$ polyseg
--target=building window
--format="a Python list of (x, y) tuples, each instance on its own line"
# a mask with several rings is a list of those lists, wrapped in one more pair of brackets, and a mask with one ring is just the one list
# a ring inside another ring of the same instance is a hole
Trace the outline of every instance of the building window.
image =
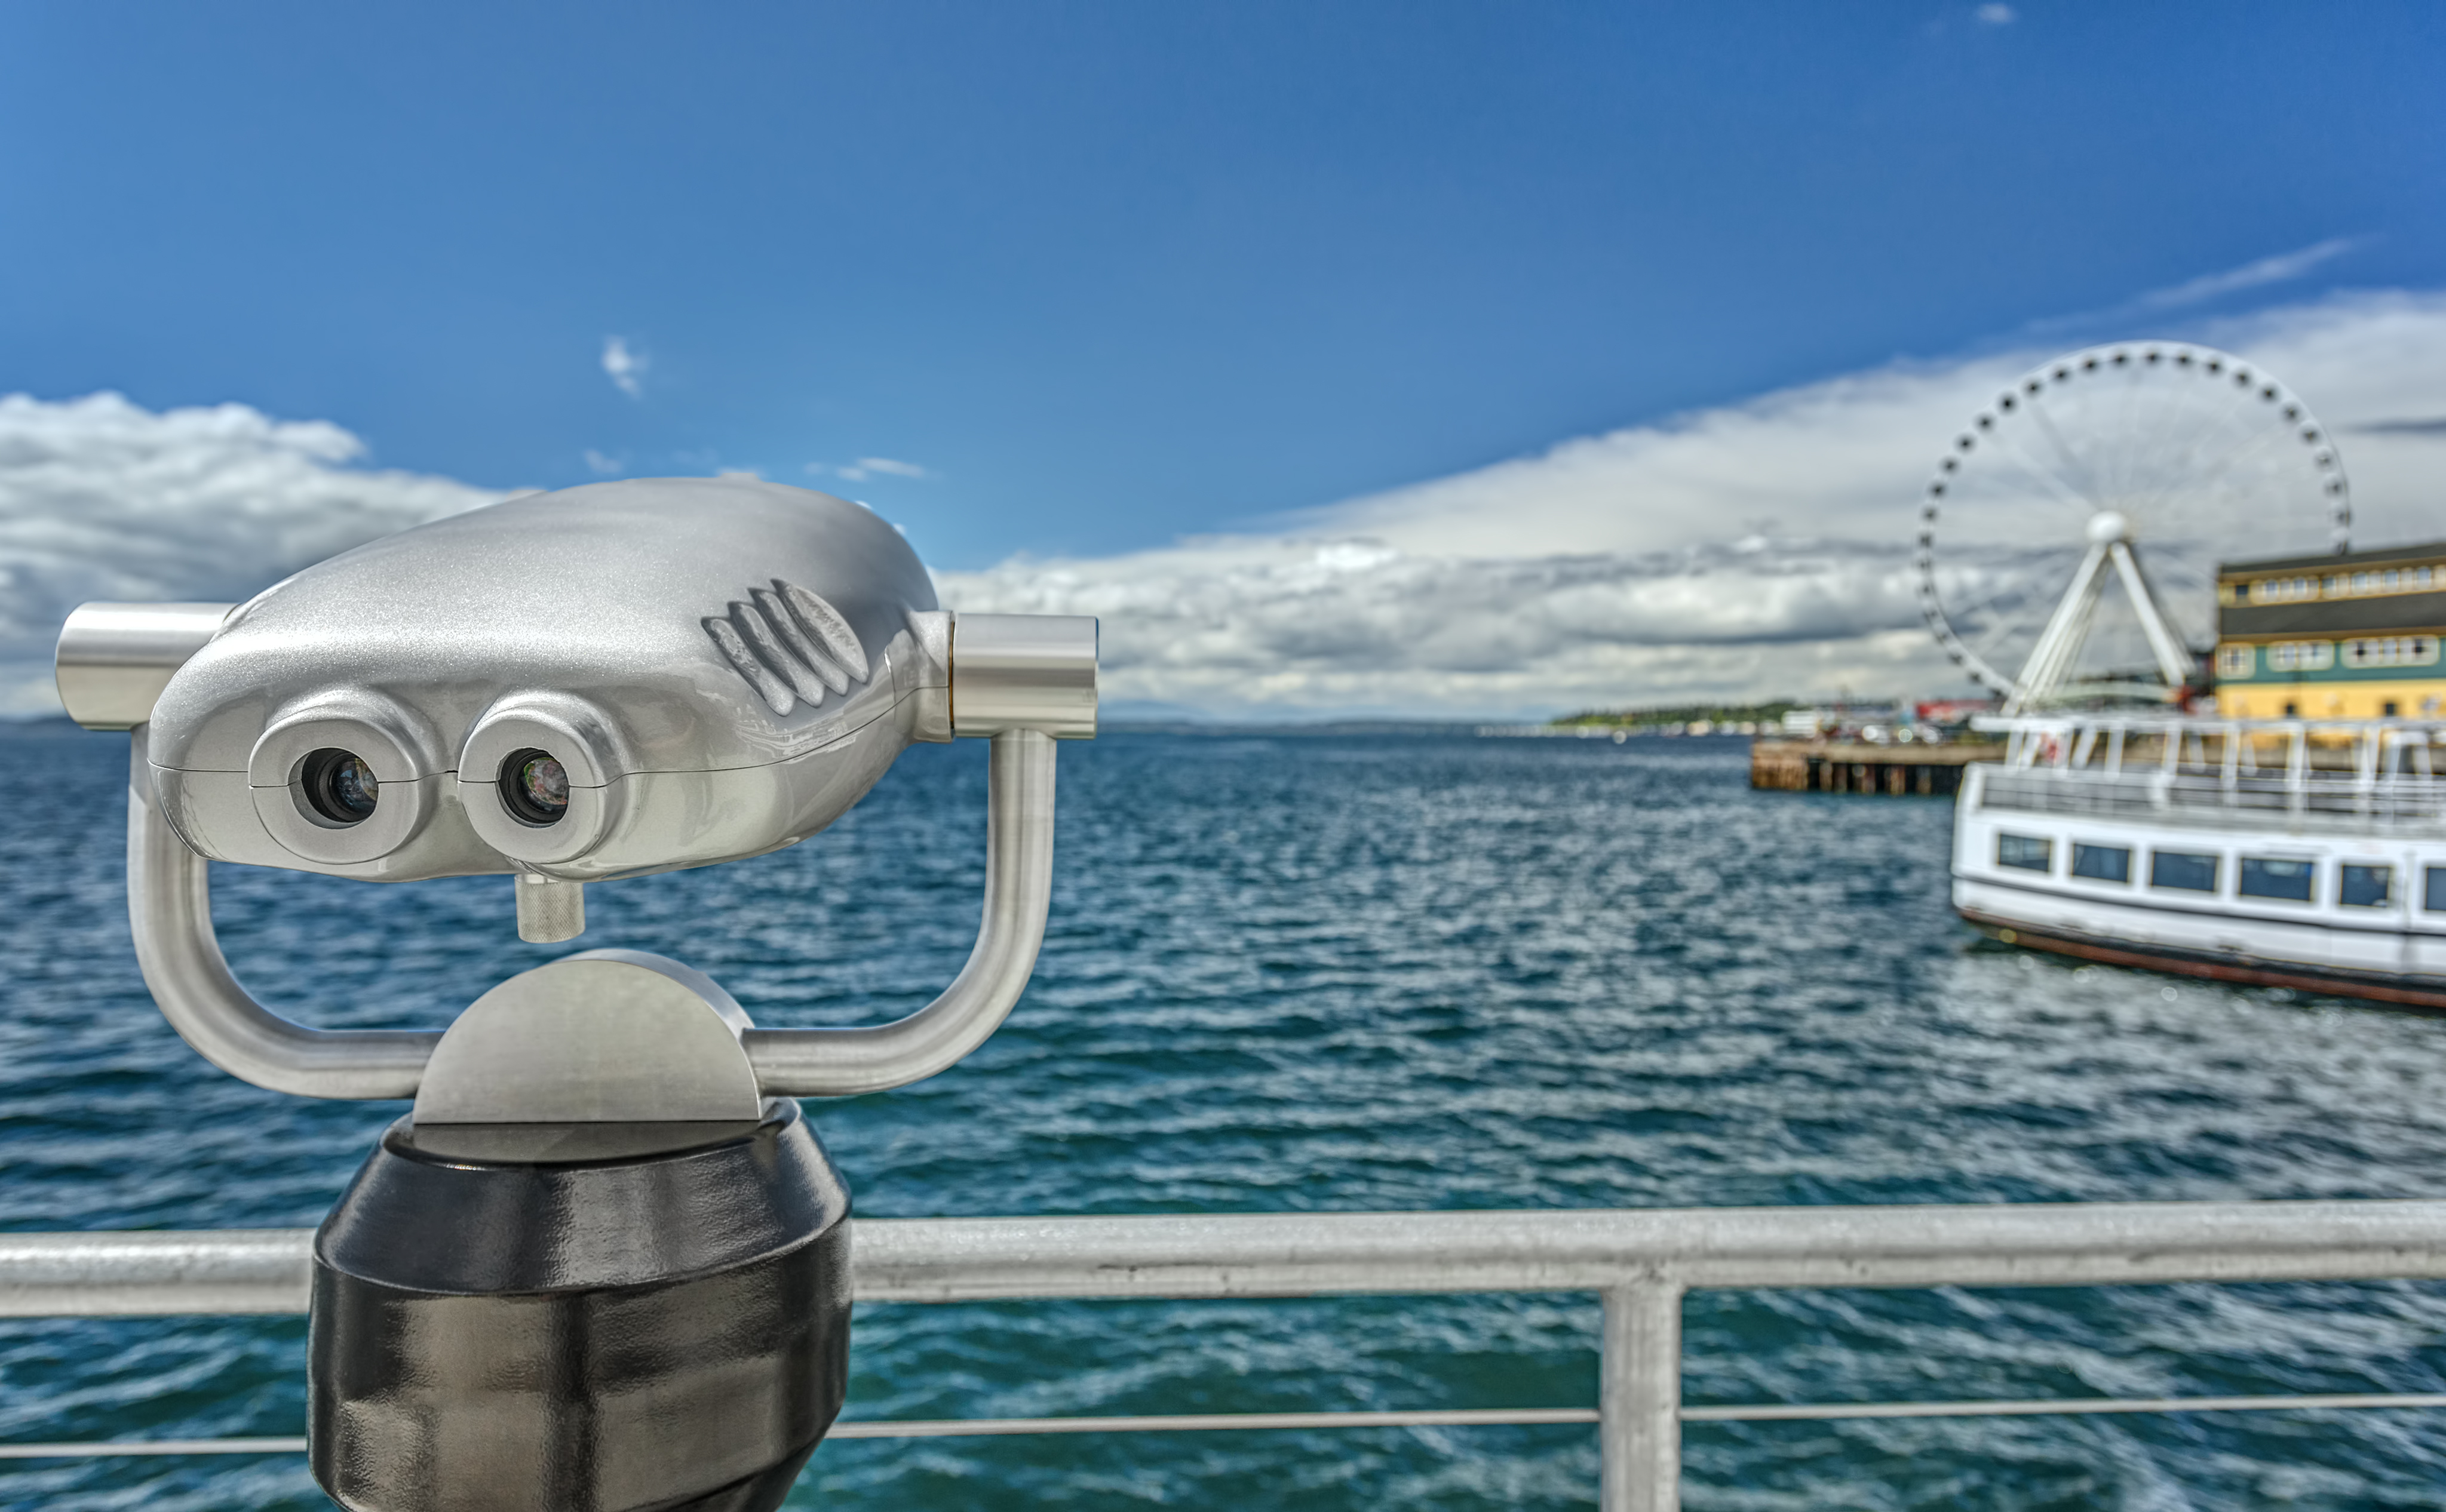
[(2383, 702), (2381, 708), (2381, 717), (2387, 719), (2394, 719), (2399, 716), (2399, 705), (2398, 700), (2389, 700)]
[(2000, 832), (1997, 858), (1999, 866), (2045, 872), (2052, 869), (2052, 840)]
[(2292, 700), (2288, 700), (2284, 703), (2282, 712), (2284, 717), (2289, 719), (2298, 717), (2299, 711), (2298, 703)]
[(2150, 879), (2152, 887), (2213, 893), (2216, 889), (2218, 856), (2211, 854), (2154, 851), (2152, 856)]
[(2285, 672), (2324, 670), (2332, 665), (2334, 658), (2334, 643), (2323, 641), (2278, 642), (2267, 647), (2268, 663), (2272, 671)]
[(2391, 902), (2392, 868), (2388, 866), (2346, 864), (2341, 869), (2340, 903), (2347, 906), (2384, 907)]
[(2217, 665), (2218, 676), (2230, 679), (2248, 679), (2255, 669), (2254, 648), (2247, 644), (2230, 644), (2219, 647)]
[(2423, 635), (2358, 638), (2343, 643), (2343, 663), (2349, 668), (2367, 668), (2426, 665), (2437, 662), (2438, 653), (2437, 637)]
[(2446, 913), (2446, 867), (2432, 866), (2425, 868), (2423, 906), (2426, 911)]
[(2301, 902), (2311, 902), (2316, 863), (2305, 860), (2246, 857), (2241, 861), (2237, 894), (2244, 897)]
[(2119, 884), (2129, 883), (2131, 851), (2127, 849), (2076, 843), (2073, 847), (2072, 872), (2074, 876)]
[(2329, 575), (2324, 581), (2326, 595), (2330, 597), (2340, 597), (2344, 595), (2346, 591), (2347, 578), (2342, 574)]
[(2433, 570), (2430, 567), (2424, 566), (2413, 569), (2407, 574), (2411, 588), (2426, 589), (2432, 587), (2433, 579)]

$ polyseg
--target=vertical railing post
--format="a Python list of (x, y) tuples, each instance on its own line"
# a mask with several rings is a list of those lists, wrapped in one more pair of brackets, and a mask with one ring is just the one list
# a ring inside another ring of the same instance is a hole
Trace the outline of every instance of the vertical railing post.
[(1600, 1392), (1602, 1475), (1601, 1512), (1679, 1512), (1682, 1286), (1659, 1279), (1605, 1291)]

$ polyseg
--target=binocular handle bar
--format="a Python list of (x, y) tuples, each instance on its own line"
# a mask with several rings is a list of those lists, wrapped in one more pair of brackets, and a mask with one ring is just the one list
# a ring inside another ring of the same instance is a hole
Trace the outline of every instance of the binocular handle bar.
[(762, 1091), (767, 1095), (842, 1096), (885, 1090), (934, 1075), (964, 1058), (994, 1033), (1021, 996), (1029, 979), (1044, 938), (1050, 902), (1054, 828), (1056, 740), (1038, 729), (1007, 729), (990, 737), (987, 873), (980, 930), (970, 955), (953, 982), (929, 1005), (891, 1024), (850, 1028), (747, 1029), (742, 1039)]
[(374, 1099), (412, 1097), (441, 1034), (437, 1031), (317, 1030), (293, 1022), (265, 1008), (235, 980), (216, 941), (210, 914), (208, 863), (177, 834), (153, 800), (144, 726), (132, 731), (127, 849), (127, 896), (134, 944), (142, 975), (163, 1015), (192, 1048), (222, 1071), (269, 1090), (324, 1098)]
[[(988, 873), (980, 934), (969, 959), (950, 986), (928, 1006), (892, 1024), (838, 1029), (745, 1030), (743, 1046), (763, 1095), (838, 1096), (889, 1089), (939, 1073), (970, 1053), (994, 1032), (1023, 994), (1043, 940), (1051, 893), (1055, 741), (1040, 729), (1005, 729), (991, 736), (988, 781)], [(282, 1017), (256, 1001), (233, 975), (216, 939), (210, 914), (207, 861), (180, 840), (152, 800), (143, 728), (132, 738), (127, 870), (130, 921), (141, 973), (166, 1018), (197, 1053), (234, 1076), (273, 1091), (329, 1099), (413, 1098), (441, 1035), (435, 1031), (315, 1030)]]

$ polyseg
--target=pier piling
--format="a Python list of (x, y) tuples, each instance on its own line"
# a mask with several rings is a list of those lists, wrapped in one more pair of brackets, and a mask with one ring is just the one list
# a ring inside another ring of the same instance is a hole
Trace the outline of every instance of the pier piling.
[(1751, 786), (1758, 790), (1827, 792), (1894, 795), (1950, 795), (1958, 792), (1963, 769), (1971, 762), (2001, 760), (2004, 747), (1982, 742), (1948, 744), (1886, 744), (1759, 739), (1751, 747)]

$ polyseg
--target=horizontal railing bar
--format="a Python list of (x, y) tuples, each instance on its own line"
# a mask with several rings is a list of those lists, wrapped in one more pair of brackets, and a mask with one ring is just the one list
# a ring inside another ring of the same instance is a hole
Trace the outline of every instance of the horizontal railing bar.
[[(1497, 1409), (1138, 1415), (931, 1420), (851, 1420), (835, 1422), (827, 1439), (898, 1439), (1053, 1434), (1386, 1428), (1438, 1427), (1596, 1425), (1596, 1409)], [(2422, 1394), (2350, 1394), (2138, 1399), (1970, 1400), (1941, 1402), (1766, 1404), (1681, 1409), (1682, 1422), (1700, 1423), (2288, 1410), (2428, 1409), (2446, 1407), (2446, 1393)], [(85, 1457), (305, 1453), (305, 1437), (137, 1441), (133, 1440), (0, 1445), (0, 1460)]]
[[(1191, 1297), (1600, 1290), (1627, 1287), (1730, 1288), (2119, 1285), (2167, 1282), (2446, 1279), (2446, 1203), (2425, 1200), (2179, 1204), (2007, 1204), (1962, 1205), (860, 1220), (854, 1230), (854, 1295), (863, 1302), (950, 1302), (1037, 1297)], [(310, 1230), (0, 1234), (0, 1316), (303, 1313), (307, 1308)]]
[(2281, 1410), (2424, 1409), (2446, 1407), (2446, 1393), (2355, 1394), (2131, 1399), (1966, 1400), (1944, 1402), (1762, 1404), (1718, 1407), (1683, 1407), (1679, 1416), (1686, 1423), (1795, 1421), (1992, 1416), (2022, 1416)]
[(2200, 1204), (2079, 1204), (1346, 1214), (1270, 1214), (861, 1221), (853, 1242), (856, 1296), (862, 1301), (943, 1302), (1027, 1297), (1212, 1297), (1493, 1291), (1588, 1291), (1648, 1285), (1687, 1288), (2033, 1286), (2298, 1279), (2446, 1279), (2446, 1204), (2429, 1200)]
[(1284, 1412), (937, 1420), (866, 1420), (836, 1422), (827, 1438), (892, 1439), (989, 1435), (1439, 1427), (1594, 1425), (1600, 1416), (1595, 1409), (1487, 1409)]
[(307, 1310), (312, 1229), (234, 1229), (198, 1231), (114, 1231), (0, 1234), (0, 1316), (300, 1314)]
[(310, 1445), (305, 1437), (269, 1437), (188, 1440), (130, 1440), (0, 1445), (0, 1460), (65, 1458), (306, 1453)]

